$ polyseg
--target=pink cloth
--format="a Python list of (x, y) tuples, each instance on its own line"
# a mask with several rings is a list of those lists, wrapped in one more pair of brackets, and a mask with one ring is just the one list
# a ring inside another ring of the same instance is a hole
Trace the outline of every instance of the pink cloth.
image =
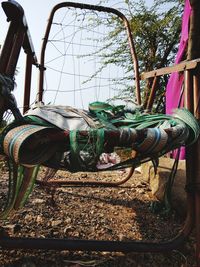
[[(172, 73), (169, 79), (166, 90), (166, 112), (167, 114), (171, 114), (174, 108), (177, 108), (180, 97), (180, 93), (182, 85), (183, 79), (183, 75), (176, 72), (177, 73)], [(175, 62), (175, 64), (176, 64), (180, 63), (183, 59), (187, 45), (188, 41), (189, 29), (189, 20), (191, 12), (191, 8), (189, 0), (185, 0), (185, 6), (183, 15), (182, 26), (181, 38), (179, 47)]]
[[(166, 111), (167, 115), (172, 113), (174, 108), (177, 108), (179, 103), (181, 94), (181, 90), (184, 78), (184, 75), (176, 72), (177, 73), (172, 73), (169, 79), (166, 90)], [(175, 63), (176, 64), (180, 63), (184, 58), (187, 46), (189, 33), (189, 21), (192, 10), (190, 4), (189, 0), (185, 0), (185, 6), (183, 15), (182, 24), (181, 38), (178, 51), (176, 58)], [(183, 159), (185, 158), (185, 150), (181, 149), (180, 157), (178, 158)], [(180, 105), (181, 106), (183, 106), (183, 100), (182, 98)]]

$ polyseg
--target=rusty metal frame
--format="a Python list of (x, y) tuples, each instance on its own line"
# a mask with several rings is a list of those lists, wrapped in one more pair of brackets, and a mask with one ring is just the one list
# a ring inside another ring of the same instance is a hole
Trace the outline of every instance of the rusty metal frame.
[(130, 167), (128, 171), (128, 173), (125, 177), (118, 181), (100, 181), (92, 179), (82, 180), (74, 180), (58, 179), (52, 179), (52, 176), (50, 179), (38, 180), (37, 178), (36, 182), (37, 184), (45, 186), (54, 186), (52, 185), (59, 186), (69, 185), (74, 186), (76, 185), (81, 186), (92, 186), (111, 187), (116, 187), (121, 185), (125, 183), (131, 178), (134, 173), (135, 169), (134, 167)]
[(157, 88), (159, 81), (159, 77), (163, 75), (170, 74), (174, 72), (182, 72), (187, 71), (196, 69), (200, 62), (200, 59), (196, 59), (194, 60), (184, 61), (178, 64), (171, 66), (158, 69), (147, 72), (141, 73), (140, 78), (142, 80), (153, 79), (151, 88), (150, 93), (143, 106), (147, 111), (151, 111), (152, 109), (156, 93)]
[(17, 63), (22, 46), (27, 56), (26, 71), (24, 94), (24, 107), (23, 112), (25, 112), (29, 107), (30, 96), (31, 80), (32, 65), (38, 66), (37, 57), (36, 57), (34, 49), (30, 35), (29, 30), (23, 8), (15, 1), (11, 0), (6, 2), (2, 2), (2, 7), (7, 16), (7, 19), (10, 23), (9, 29), (1, 52), (0, 59), (0, 73), (4, 74), (12, 78), (14, 77)]
[[(199, 158), (194, 160), (194, 155), (198, 146), (194, 145), (186, 149), (186, 166), (187, 210), (187, 216), (184, 224), (179, 234), (172, 239), (160, 242), (148, 241), (139, 241), (135, 240), (131, 241), (109, 241), (87, 240), (78, 240), (47, 238), (36, 238), (10, 237), (0, 236), (0, 249), (42, 249), (65, 250), (98, 251), (110, 251), (133, 252), (161, 252), (163, 253), (171, 251), (180, 247), (190, 234), (196, 224), (197, 232), (197, 256), (200, 252), (200, 192), (199, 187), (200, 181), (199, 168), (197, 168)], [(30, 41), (30, 36), (27, 32), (28, 28), (27, 24), (24, 25), (24, 17), (23, 8), (13, 0), (1, 3), (11, 23), (3, 50), (0, 59), (0, 73), (3, 73), (13, 75), (19, 53), (20, 46), (19, 43), (13, 42), (17, 33), (21, 36), (19, 31), (24, 33), (23, 38), (19, 38), (21, 44), (27, 51), (25, 52), (32, 56), (27, 58), (27, 72), (26, 79), (28, 79), (25, 89), (26, 93), (26, 104), (28, 105), (30, 91), (31, 65), (37, 63), (33, 48)], [(186, 107), (196, 115), (199, 120), (200, 117), (199, 104), (200, 92), (200, 72), (195, 72), (193, 67), (187, 69), (185, 72), (186, 76), (185, 101)], [(44, 70), (44, 62), (41, 60), (40, 77), (40, 84), (39, 99), (42, 100), (43, 81), (42, 78)], [(103, 10), (113, 12), (113, 9), (87, 5), (81, 5), (82, 8), (93, 8), (101, 11)], [(6, 47), (6, 44), (13, 51), (11, 59)], [(62, 3), (54, 8), (53, 13), (59, 7), (64, 7), (67, 3), (66, 3)], [(44, 52), (46, 39), (45, 40), (43, 45), (42, 54)], [(72, 6), (78, 6), (74, 3), (68, 3)], [(11, 69), (7, 62), (12, 65)], [(196, 66), (199, 67), (199, 60)], [(192, 174), (195, 169), (195, 175)]]
[(190, 70), (195, 69), (200, 62), (200, 59), (194, 59), (196, 60), (184, 61), (178, 64), (171, 66), (158, 69), (147, 72), (142, 72), (140, 76), (141, 80), (145, 80), (149, 78), (152, 78), (160, 76), (167, 74), (170, 74), (174, 72), (182, 72), (186, 70)]
[[(138, 61), (136, 53), (132, 35), (129, 23), (127, 19), (124, 14), (119, 11), (115, 9), (101, 6), (91, 5), (79, 3), (64, 2), (55, 6), (52, 10), (49, 17), (47, 26), (45, 34), (43, 40), (40, 58), (40, 66), (39, 83), (39, 87), (37, 97), (37, 102), (43, 101), (43, 95), (44, 73), (46, 69), (45, 66), (45, 52), (47, 44), (50, 31), (55, 13), (59, 9), (64, 8), (68, 8), (72, 7), (80, 9), (92, 10), (100, 12), (105, 12), (114, 14), (120, 18), (123, 22), (127, 33), (130, 50), (133, 66), (133, 75), (135, 76), (136, 98), (138, 105), (142, 104), (141, 103), (140, 81)], [(55, 180), (41, 181), (37, 181), (37, 183), (45, 185), (54, 185), (52, 184), (61, 185), (90, 185), (113, 186), (118, 186), (123, 184), (129, 180), (132, 176), (134, 172), (134, 168), (130, 168), (129, 172), (125, 178), (118, 182), (109, 182), (90, 180), (83, 180), (79, 181), (73, 180)]]
[(48, 37), (50, 32), (53, 19), (55, 12), (59, 9), (67, 7), (72, 7), (80, 9), (92, 10), (100, 12), (105, 12), (114, 14), (120, 18), (123, 22), (128, 36), (128, 40), (130, 48), (130, 52), (134, 68), (133, 69), (133, 73), (135, 78), (136, 96), (137, 104), (140, 105), (141, 103), (140, 82), (139, 72), (138, 61), (137, 57), (130, 27), (129, 23), (127, 19), (124, 15), (124, 14), (117, 10), (113, 8), (106, 7), (94, 5), (82, 4), (83, 3), (62, 2), (64, 3), (57, 4), (52, 10), (49, 17), (47, 26), (45, 34), (43, 41), (40, 58), (40, 69), (39, 86), (38, 97), (38, 101), (42, 101), (43, 97), (43, 85), (44, 81), (45, 61), (45, 54), (46, 46), (48, 41)]

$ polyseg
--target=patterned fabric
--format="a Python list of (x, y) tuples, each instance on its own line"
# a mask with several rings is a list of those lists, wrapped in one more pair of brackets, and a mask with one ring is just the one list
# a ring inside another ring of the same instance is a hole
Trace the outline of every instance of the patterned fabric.
[[(145, 114), (131, 114), (123, 113), (121, 107), (118, 115), (116, 111), (114, 115), (110, 114), (107, 128), (97, 128), (91, 127), (87, 130), (83, 129), (68, 130), (64, 126), (62, 130), (58, 125), (53, 125), (52, 121), (47, 123), (47, 120), (32, 115), (24, 118), (24, 124), (13, 127), (8, 131), (5, 130), (5, 135), (3, 139), (3, 148), (6, 155), (17, 163), (30, 167), (42, 164), (52, 168), (66, 169), (72, 172), (81, 171), (97, 171), (97, 165), (99, 157), (103, 153), (110, 153), (114, 151), (116, 147), (129, 148), (136, 151), (138, 159), (134, 158), (125, 163), (126, 167), (136, 166), (146, 158), (156, 157), (183, 145), (187, 145), (195, 141), (199, 134), (199, 128), (198, 124), (192, 115), (186, 109), (178, 110), (172, 116), (168, 116), (160, 114), (153, 115)], [(124, 168), (123, 162), (116, 166), (117, 169)], [(106, 117), (101, 111), (101, 118), (104, 117), (104, 123), (107, 124)], [(68, 120), (64, 115), (61, 121)], [(93, 119), (98, 120), (98, 115)], [(62, 124), (66, 127), (66, 122)], [(94, 112), (98, 113), (99, 109)], [(58, 114), (61, 116), (62, 112)], [(114, 170), (115, 164), (112, 168)]]
[[(193, 116), (185, 109), (178, 110), (171, 116), (142, 114), (138, 111), (128, 112), (122, 107), (107, 106), (106, 110), (101, 109), (103, 103), (93, 104), (91, 113), (87, 114), (79, 110), (62, 109), (57, 107), (53, 108), (45, 107), (41, 110), (35, 110), (37, 116), (30, 113), (21, 120), (17, 120), (7, 126), (0, 135), (0, 149), (9, 157), (9, 187), (7, 201), (4, 209), (0, 214), (0, 218), (3, 219), (16, 210), (23, 206), (32, 190), (40, 165), (44, 165), (56, 169), (64, 169), (72, 172), (85, 171), (92, 171), (115, 170), (135, 166), (135, 167), (144, 162), (158, 157), (182, 145), (188, 145), (196, 141), (199, 135), (199, 125)], [(109, 165), (105, 164), (105, 168), (99, 168), (99, 160), (104, 153), (112, 153), (118, 147), (137, 151), (136, 157), (128, 159), (122, 162), (117, 161), (113, 164)], [(75, 129), (67, 122), (68, 118), (69, 112), (71, 112), (72, 118), (76, 113), (82, 122), (77, 125), (85, 125), (82, 129)], [(54, 125), (54, 114), (61, 119)], [(79, 115), (84, 113), (84, 117)]]
[[(51, 127), (46, 127), (35, 125), (25, 124), (14, 128), (9, 131), (5, 136), (3, 142), (4, 153), (16, 163), (21, 164), (28, 167), (32, 167), (40, 163), (42, 163), (40, 159), (43, 161), (47, 160), (50, 157), (55, 153), (57, 149), (57, 145), (49, 140), (48, 135), (51, 135), (52, 132), (56, 132), (54, 131), (57, 130)], [(35, 147), (37, 150), (36, 152)]]

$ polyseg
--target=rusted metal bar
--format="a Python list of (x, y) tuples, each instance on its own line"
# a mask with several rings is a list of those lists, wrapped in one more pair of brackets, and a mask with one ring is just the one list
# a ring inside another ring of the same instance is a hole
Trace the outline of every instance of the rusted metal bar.
[(157, 87), (159, 79), (159, 77), (154, 77), (150, 93), (147, 104), (145, 108), (147, 111), (151, 111), (151, 109), (152, 109), (155, 98)]
[(33, 59), (32, 54), (28, 53), (26, 57), (26, 66), (25, 79), (24, 96), (23, 109), (23, 113), (24, 113), (29, 109), (30, 101), (31, 82), (32, 68)]
[[(21, 5), (17, 2), (13, 0), (9, 0), (9, 1), (2, 2), (2, 8), (3, 8), (5, 13), (7, 16), (7, 20), (9, 21), (18, 27), (20, 25), (26, 33), (25, 36), (23, 44), (23, 47), (26, 53), (28, 50), (30, 54), (31, 52), (33, 59), (33, 64), (36, 64), (37, 66), (37, 60), (34, 49), (28, 26), (25, 15), (24, 16), (24, 11)], [(9, 33), (10, 36), (13, 36), (11, 35), (13, 34)]]
[(11, 22), (9, 28), (5, 41), (3, 47), (1, 51), (0, 62), (0, 73), (5, 73), (9, 59), (10, 55), (10, 51), (11, 51), (14, 40), (12, 39), (14, 39), (17, 28), (17, 26), (15, 22)]
[(194, 91), (194, 115), (198, 121), (199, 119), (200, 121), (200, 114), (199, 110), (200, 106), (199, 108), (200, 102), (200, 80), (199, 78), (200, 74), (200, 70), (198, 67), (198, 71), (194, 73), (193, 77)]
[(200, 266), (200, 170), (198, 166), (199, 166), (200, 160), (200, 156), (199, 152), (200, 146), (200, 141), (199, 138), (197, 142), (196, 142), (194, 151), (193, 155), (195, 155), (194, 159), (193, 159), (195, 162), (195, 169), (193, 170), (193, 174), (195, 177), (194, 188), (193, 193), (195, 196), (195, 224), (196, 228), (195, 232), (196, 238), (196, 256), (197, 266)]
[(186, 70), (184, 73), (185, 88), (184, 91), (184, 105), (192, 114), (193, 112), (194, 103), (193, 100), (193, 76), (191, 72), (192, 71)]
[(127, 30), (128, 38), (130, 47), (131, 57), (132, 55), (132, 60), (134, 68), (135, 76), (135, 80), (136, 96), (137, 104), (140, 105), (141, 105), (141, 98), (140, 85), (140, 81), (139, 68), (138, 61), (136, 53), (132, 35), (129, 23), (125, 16), (123, 15), (120, 17), (123, 19), (125, 26)]
[(129, 172), (122, 180), (113, 182), (111, 180), (110, 182), (106, 181), (88, 180), (75, 180), (57, 179), (51, 180), (51, 179), (46, 181), (42, 180), (37, 180), (36, 182), (41, 185), (46, 186), (56, 185), (60, 186), (67, 185), (90, 186), (95, 186), (112, 187), (119, 186), (127, 182), (132, 176), (134, 172), (135, 168), (131, 167), (129, 170)]
[[(0, 245), (1, 249), (36, 249), (69, 250), (76, 251), (74, 250), (83, 251), (99, 251), (122, 252), (152, 252), (154, 253), (163, 252), (163, 253), (171, 251), (180, 247), (186, 239), (187, 235), (186, 231), (181, 233), (176, 237), (168, 241), (159, 242), (149, 241), (140, 241), (136, 240), (125, 242), (127, 241), (108, 241), (86, 240), (73, 240), (67, 239), (45, 238), (25, 238), (3, 237), (0, 238)], [(190, 230), (189, 228), (184, 230)]]
[[(186, 152), (186, 184), (187, 204), (187, 217), (186, 222), (188, 219), (188, 226), (192, 229), (194, 228), (195, 222), (195, 206), (194, 195), (192, 191), (187, 189), (194, 183), (194, 170), (195, 166), (193, 156), (194, 158), (194, 146), (190, 146), (185, 148)], [(184, 107), (188, 109), (192, 114), (193, 112), (193, 78), (192, 71), (187, 69), (184, 73), (184, 81), (185, 85), (184, 92)]]
[[(141, 74), (141, 79), (146, 79), (153, 78), (153, 81), (149, 97), (148, 98), (147, 102), (144, 107), (147, 111), (151, 111), (155, 98), (158, 82), (159, 76), (172, 73), (172, 72), (179, 71), (184, 71), (185, 69), (185, 75), (188, 76), (190, 75), (190, 78), (186, 78), (186, 80), (189, 84), (191, 82), (190, 79), (192, 79), (191, 75), (189, 74), (189, 70), (191, 70), (196, 69), (200, 62), (200, 59), (196, 59), (191, 61), (183, 62), (179, 64), (169, 67), (167, 67), (144, 73)], [(193, 97), (189, 95), (192, 94), (193, 90), (189, 90), (187, 94), (185, 94), (185, 99), (186, 103), (188, 101), (187, 98), (189, 98), (191, 102), (193, 98)], [(191, 86), (189, 85), (188, 85), (189, 87)]]
[(116, 15), (121, 18), (124, 23), (125, 27), (127, 31), (130, 48), (131, 55), (133, 64), (134, 66), (133, 70), (135, 74), (135, 78), (136, 96), (137, 102), (140, 106), (141, 102), (140, 87), (140, 81), (138, 63), (137, 55), (136, 54), (134, 45), (131, 31), (129, 23), (125, 16), (119, 11), (115, 9), (101, 6), (92, 5), (77, 3), (68, 2), (64, 2), (55, 6), (52, 10), (49, 17), (47, 26), (44, 38), (43, 39), (42, 49), (41, 50), (40, 65), (39, 86), (37, 99), (38, 101), (42, 101), (43, 97), (43, 87), (44, 79), (45, 63), (44, 65), (45, 59), (45, 52), (48, 39), (51, 28), (51, 26), (53, 19), (55, 13), (58, 9), (66, 7), (72, 7), (82, 9), (94, 10), (96, 11), (103, 12), (112, 13)]
[(24, 11), (22, 7), (16, 2), (12, 0), (6, 2), (2, 2), (2, 7), (7, 16), (7, 20), (10, 21), (10, 29), (8, 32), (5, 44), (4, 45), (5, 48), (2, 51), (2, 58), (0, 70), (2, 74), (3, 73), (8, 75), (11, 77), (13, 77), (15, 73), (16, 66), (21, 48), (24, 40), (24, 32), (25, 28), (23, 28), (22, 24), (24, 13)]
[[(193, 174), (195, 178), (194, 181), (194, 188), (193, 193), (195, 196), (195, 211), (196, 239), (196, 256), (197, 266), (200, 266), (200, 170), (199, 166), (200, 160), (200, 151), (199, 153), (200, 145), (200, 139), (198, 139), (198, 140), (194, 147), (193, 156), (195, 155), (194, 159), (193, 157), (194, 163), (194, 167)], [(195, 73), (193, 77), (194, 89), (194, 114), (197, 119), (200, 120), (200, 74), (199, 70)]]
[(9, 22), (11, 20), (9, 29), (5, 43), (1, 54), (0, 63), (0, 72), (8, 75), (11, 77), (13, 77), (15, 73), (17, 62), (19, 57), (20, 51), (22, 47), (27, 55), (26, 70), (25, 81), (24, 100), (24, 104), (23, 113), (27, 110), (29, 106), (30, 96), (31, 76), (32, 72), (32, 64), (38, 65), (37, 59), (35, 53), (31, 38), (25, 16), (23, 8), (15, 1), (11, 0), (12, 1), (2, 2), (2, 6), (6, 14)]
[(10, 56), (7, 67), (5, 72), (8, 76), (13, 77), (15, 73), (16, 69), (16, 67), (20, 52), (24, 39), (25, 34), (21, 26), (16, 34), (12, 49), (10, 52)]
[(194, 59), (196, 60), (186, 61), (182, 62), (176, 65), (162, 68), (148, 72), (143, 72), (140, 77), (142, 81), (143, 80), (157, 76), (160, 76), (168, 74), (175, 72), (181, 72), (186, 70), (195, 69), (200, 62), (200, 59)]
[(35, 52), (34, 47), (33, 45), (31, 36), (29, 30), (28, 25), (24, 16), (23, 23), (24, 23), (23, 26), (26, 30), (26, 32), (23, 44), (23, 48), (25, 52), (26, 53), (30, 55), (32, 59), (32, 64), (38, 66), (38, 62)]

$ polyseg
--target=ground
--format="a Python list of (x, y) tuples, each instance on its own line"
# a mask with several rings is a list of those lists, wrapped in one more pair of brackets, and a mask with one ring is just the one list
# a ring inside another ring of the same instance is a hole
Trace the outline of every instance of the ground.
[[(151, 211), (151, 203), (155, 200), (148, 187), (148, 184), (143, 181), (141, 173), (135, 173), (128, 182), (118, 187), (107, 188), (97, 187), (57, 187), (53, 197), (50, 188), (44, 188), (40, 185), (36, 184), (32, 193), (24, 208), (14, 214), (6, 220), (1, 222), (1, 225), (7, 233), (13, 236), (39, 237), (72, 238), (108, 240), (122, 240), (126, 241), (134, 239), (140, 240), (144, 239), (163, 240), (167, 240), (173, 237), (178, 233), (182, 226), (183, 218), (178, 217), (175, 212), (167, 216), (162, 214), (156, 214)], [(131, 253), (85, 252), (54, 251), (34, 250), (29, 251), (23, 250), (9, 250), (0, 251), (0, 266), (13, 267), (37, 267), (42, 266), (69, 267), (91, 266), (106, 267), (110, 266), (115, 267), (145, 266), (143, 267), (170, 266), (180, 267), (187, 266), (195, 266), (194, 259), (194, 239), (192, 234), (189, 239), (181, 248), (166, 254), (136, 253)], [(104, 173), (101, 177), (97, 174), (81, 173), (74, 176), (77, 179), (87, 180), (89, 176), (96, 179), (103, 179), (107, 181), (121, 179), (123, 173), (119, 172)], [(7, 176), (6, 166), (1, 169), (1, 177), (0, 202), (5, 198), (5, 188)], [(71, 173), (58, 172), (57, 178), (71, 179)]]

